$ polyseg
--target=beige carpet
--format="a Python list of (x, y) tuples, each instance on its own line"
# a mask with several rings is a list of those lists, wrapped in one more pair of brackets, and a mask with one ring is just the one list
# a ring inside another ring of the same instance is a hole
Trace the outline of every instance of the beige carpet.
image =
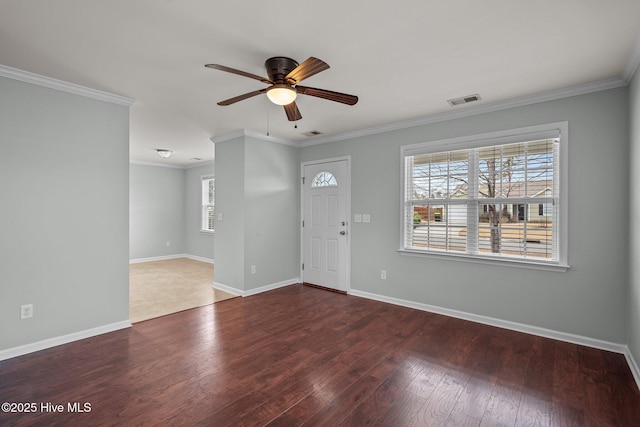
[(138, 322), (192, 308), (203, 306), (234, 297), (231, 293), (212, 289), (214, 268), (212, 264), (185, 258), (174, 259), (133, 264), (130, 264), (130, 322)]

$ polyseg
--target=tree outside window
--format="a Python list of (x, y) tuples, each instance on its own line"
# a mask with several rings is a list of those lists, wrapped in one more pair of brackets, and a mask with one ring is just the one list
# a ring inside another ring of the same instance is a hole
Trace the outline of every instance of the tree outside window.
[(521, 141), (516, 134), (494, 141), (490, 139), (450, 144), (438, 140), (433, 147), (463, 148), (441, 152), (425, 143), (403, 148), (404, 192), (404, 223), (403, 250), (414, 252), (459, 254), (476, 257), (494, 257), (560, 263), (559, 240), (559, 175), (560, 132), (556, 131), (556, 137), (548, 137), (555, 132), (546, 131), (540, 133), (546, 137), (529, 139), (532, 135), (523, 135)]

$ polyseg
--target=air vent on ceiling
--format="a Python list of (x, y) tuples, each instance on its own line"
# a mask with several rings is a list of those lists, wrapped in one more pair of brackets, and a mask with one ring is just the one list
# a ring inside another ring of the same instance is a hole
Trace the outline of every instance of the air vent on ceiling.
[(323, 133), (316, 130), (312, 130), (312, 131), (302, 133), (302, 135), (309, 137), (321, 135)]
[(464, 104), (481, 100), (481, 98), (479, 94), (472, 94), (474, 95), (470, 95), (454, 99), (451, 99), (447, 101), (451, 106), (456, 106)]

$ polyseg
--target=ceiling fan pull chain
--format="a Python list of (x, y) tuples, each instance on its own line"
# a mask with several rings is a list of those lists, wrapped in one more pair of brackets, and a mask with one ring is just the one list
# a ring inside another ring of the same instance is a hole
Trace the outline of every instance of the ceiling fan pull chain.
[(267, 101), (266, 105), (267, 121), (267, 130), (266, 135), (269, 136), (270, 136), (270, 123), (269, 108), (269, 104)]

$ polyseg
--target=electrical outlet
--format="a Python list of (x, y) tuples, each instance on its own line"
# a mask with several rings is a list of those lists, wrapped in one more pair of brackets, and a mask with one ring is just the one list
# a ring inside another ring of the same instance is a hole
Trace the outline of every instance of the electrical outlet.
[(362, 222), (365, 223), (370, 223), (370, 214), (362, 214)]
[(253, 265), (251, 267), (251, 274), (255, 274), (256, 272), (256, 267), (257, 266)]
[(21, 319), (33, 318), (33, 304), (28, 304), (26, 305), (21, 305), (20, 310), (20, 315)]
[(386, 280), (387, 276), (387, 274), (385, 270), (381, 270), (380, 278), (383, 280)]
[(166, 241), (166, 247), (170, 247), (171, 246), (171, 242), (170, 241)]

